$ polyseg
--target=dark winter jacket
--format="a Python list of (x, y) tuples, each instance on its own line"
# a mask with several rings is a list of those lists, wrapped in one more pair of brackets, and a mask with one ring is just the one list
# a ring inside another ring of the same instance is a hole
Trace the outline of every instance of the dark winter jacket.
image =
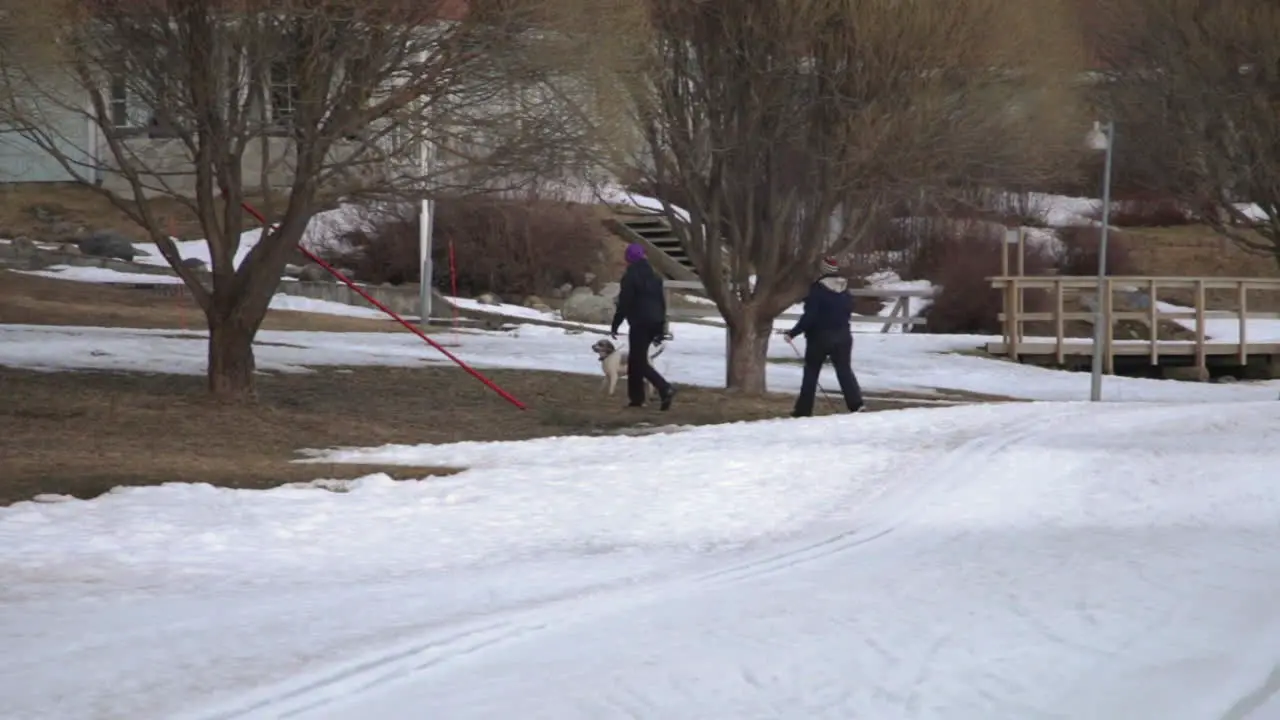
[(803, 334), (809, 339), (818, 338), (824, 339), (847, 335), (851, 332), (850, 322), (853, 311), (854, 298), (847, 292), (848, 284), (847, 280), (836, 275), (825, 275), (813, 284), (804, 302), (803, 314), (796, 324), (786, 335), (793, 337)]
[(657, 275), (647, 260), (642, 259), (629, 264), (621, 279), (616, 308), (612, 323), (612, 332), (617, 332), (622, 322), (626, 320), (632, 329), (643, 328), (661, 331), (666, 325), (666, 305), (662, 278)]

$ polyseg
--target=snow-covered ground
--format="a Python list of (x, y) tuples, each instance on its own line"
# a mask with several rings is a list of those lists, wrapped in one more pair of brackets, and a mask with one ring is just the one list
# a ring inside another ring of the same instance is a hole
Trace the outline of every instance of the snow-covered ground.
[[(100, 284), (166, 284), (180, 285), (185, 282), (175, 274), (147, 273), (143, 272), (133, 273), (106, 268), (87, 266), (53, 265), (43, 270), (11, 271), (35, 276), (77, 282)], [(161, 264), (167, 266), (162, 260)]]
[(119, 490), (91, 501), (26, 502), (0, 511), (0, 689), (5, 717), (152, 720), (365, 720), (544, 718), (774, 718), (1184, 720), (1277, 717), (1280, 656), (1280, 487), (1275, 482), (1280, 402), (1207, 405), (1024, 404), (919, 410), (690, 429), (646, 437), (574, 438), (343, 451), (318, 460), (466, 465), (462, 475), (400, 483), (375, 475), (333, 490), (296, 486), (263, 492), (180, 485)]
[[(1205, 322), (1205, 334), (1208, 339), (1221, 342), (1239, 343), (1241, 337), (1239, 318), (1206, 317)], [(1280, 342), (1280, 319), (1252, 318), (1247, 320), (1245, 330), (1247, 343), (1257, 343)], [(1170, 313), (1193, 313), (1194, 309), (1157, 300), (1158, 311)], [(1172, 320), (1187, 330), (1196, 331), (1196, 323), (1194, 318)]]
[[(600, 719), (841, 718), (911, 720), (1280, 718), (1280, 486), (1273, 480), (1280, 463), (1280, 383), (1215, 385), (1107, 377), (1105, 403), (1047, 402), (926, 409), (691, 428), (644, 436), (314, 450), (318, 482), (256, 492), (180, 484), (117, 490), (88, 502), (55, 497), (0, 508), (0, 717), (20, 719), (241, 720)], [(870, 392), (960, 390), (1043, 400), (1084, 400), (1089, 377), (956, 353), (981, 347), (989, 337), (863, 333), (857, 337), (855, 369)], [(203, 332), (0, 325), (0, 364), (48, 370), (94, 369), (201, 374), (207, 358)], [(410, 333), (265, 332), (256, 350), (260, 369), (293, 372), (326, 365), (422, 365), (448, 362)], [(597, 374), (592, 335), (524, 324), (511, 332), (459, 332), (450, 338), (455, 354), (474, 365)], [(677, 322), (659, 367), (679, 384), (723, 385), (724, 330)], [(328, 463), (466, 467), (458, 475), (397, 482), (380, 473), (347, 483), (322, 480)], [(272, 307), (344, 314), (378, 311), (278, 295)], [(799, 365), (777, 362), (768, 369), (773, 389), (794, 391)], [(793, 349), (777, 340), (770, 358), (795, 358)], [(536, 311), (504, 306), (514, 321)]]
[[(331, 247), (341, 242), (341, 236), (346, 232), (368, 226), (370, 215), (358, 205), (344, 204), (335, 209), (317, 213), (312, 217), (302, 239), (302, 245), (313, 250), (322, 247)], [(196, 258), (210, 264), (211, 260), (206, 240), (180, 240), (175, 243), (180, 254), (185, 259)], [(237, 267), (261, 238), (262, 228), (254, 228), (241, 233), (240, 243), (233, 261)], [(156, 266), (169, 266), (154, 243), (134, 243), (134, 247), (145, 253), (134, 259), (137, 263)]]
[[(1084, 400), (1089, 396), (1089, 374), (1062, 372), (955, 352), (977, 349), (990, 337), (868, 333), (857, 336), (854, 367), (864, 388), (871, 392), (952, 390), (1039, 400)], [(76, 327), (0, 325), (0, 364), (45, 370), (88, 369), (203, 374), (207, 358), (205, 332)], [(263, 331), (258, 334), (257, 365), (263, 371), (301, 372), (309, 367), (377, 365), (398, 366), (444, 365), (450, 362), (409, 333), (347, 333)], [(448, 334), (451, 351), (475, 367), (544, 370), (596, 375), (600, 367), (589, 347), (598, 335), (566, 333), (563, 329), (525, 325), (508, 332), (461, 332)], [(1207, 384), (1110, 377), (1103, 383), (1106, 399), (1116, 401), (1220, 402), (1276, 399), (1280, 382)], [(678, 384), (724, 387), (724, 331), (720, 328), (676, 323), (671, 326), (675, 337), (658, 361), (658, 368)], [(800, 369), (797, 363), (775, 362), (767, 370), (771, 389), (792, 393), (799, 387)], [(796, 350), (777, 339), (770, 346), (771, 359), (796, 360)], [(837, 387), (829, 367), (821, 380), (828, 389)]]

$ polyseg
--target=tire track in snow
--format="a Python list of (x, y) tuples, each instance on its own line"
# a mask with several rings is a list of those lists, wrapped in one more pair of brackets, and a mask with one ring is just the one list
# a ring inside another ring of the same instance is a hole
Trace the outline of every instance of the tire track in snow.
[(191, 720), (256, 720), (296, 718), (334, 702), (362, 695), (387, 683), (400, 681), (477, 653), (525, 638), (581, 616), (582, 602), (590, 600), (592, 615), (643, 602), (647, 596), (660, 594), (664, 588), (692, 582), (734, 582), (777, 573), (853, 550), (891, 535), (922, 505), (945, 490), (963, 484), (964, 471), (1008, 448), (1032, 438), (1080, 411), (1029, 421), (1020, 416), (965, 441), (937, 461), (911, 473), (902, 488), (869, 500), (868, 505), (882, 511), (880, 521), (781, 553), (777, 552), (709, 572), (681, 568), (672, 572), (590, 586), (503, 610), (494, 611), (469, 624), (451, 623), (406, 645), (365, 656), (362, 660), (286, 682), (219, 711), (193, 716)]
[(837, 555), (877, 541), (895, 532), (929, 499), (963, 483), (957, 481), (965, 470), (988, 459), (1009, 448), (1032, 439), (1073, 416), (1082, 415), (1082, 410), (1030, 421), (1020, 418), (987, 430), (945, 454), (941, 459), (904, 479), (904, 488), (870, 500), (869, 505), (878, 509), (887, 509), (889, 517), (862, 527), (842, 532), (798, 548), (749, 561), (701, 575), (700, 581), (733, 582), (772, 574), (804, 564)]
[(360, 655), (359, 659), (311, 672), (243, 694), (240, 698), (218, 703), (199, 712), (183, 715), (188, 720), (282, 720), (299, 717), (334, 702), (363, 694), (387, 683), (394, 682), (551, 627), (557, 618), (564, 619), (573, 606), (589, 600), (594, 603), (609, 597), (625, 596), (647, 580), (641, 577), (596, 584), (532, 600), (514, 607), (492, 611), (470, 621), (448, 622), (434, 631), (426, 631), (411, 642)]
[[(694, 582), (731, 585), (778, 575), (815, 563), (839, 558), (847, 553), (861, 553), (897, 531), (931, 501), (975, 482), (982, 482), (982, 466), (1009, 449), (1052, 433), (1058, 426), (1086, 413), (1077, 409), (1045, 418), (1035, 411), (1030, 419), (1020, 413), (1018, 417), (972, 435), (931, 462), (903, 468), (902, 479), (889, 490), (867, 500), (863, 509), (875, 513), (876, 520), (872, 523), (782, 552), (775, 552), (692, 577)], [(921, 713), (934, 665), (953, 639), (949, 632), (935, 634), (923, 655), (904, 665), (901, 671), (909, 679), (901, 691), (879, 688), (911, 717)], [(852, 712), (849, 690), (825, 687), (805, 692), (805, 698), (823, 697), (824, 716), (838, 717)], [(763, 693), (764, 685), (747, 664), (739, 670), (745, 694)], [(644, 694), (622, 680), (606, 694), (632, 696)], [(892, 653), (869, 637), (872, 649), (888, 660), (893, 660)], [(770, 710), (779, 716), (795, 713), (794, 707), (774, 707)], [(760, 700), (768, 704), (774, 702), (765, 695)], [(1034, 717), (1034, 711), (1028, 707), (1026, 717)], [(936, 543), (947, 543), (946, 537), (938, 537)], [(856, 554), (849, 562), (858, 562)], [(817, 713), (813, 706), (807, 711)]]

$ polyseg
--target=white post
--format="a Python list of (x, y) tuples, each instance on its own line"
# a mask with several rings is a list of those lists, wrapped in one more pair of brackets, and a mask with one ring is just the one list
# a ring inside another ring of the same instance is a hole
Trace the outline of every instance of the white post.
[(420, 313), (420, 324), (425, 328), (430, 321), (432, 310), (432, 274), (433, 270), (431, 255), (432, 233), (432, 200), (425, 199), (421, 201), (420, 219), (419, 248), (421, 276), (419, 301)]
[[(1102, 378), (1104, 345), (1107, 335), (1105, 325), (1108, 321), (1105, 310), (1105, 299), (1109, 291), (1106, 287), (1106, 258), (1108, 249), (1113, 151), (1115, 134), (1114, 123), (1108, 120), (1105, 127), (1106, 144), (1105, 148), (1103, 202), (1101, 221), (1100, 240), (1098, 248), (1097, 288), (1092, 356), (1090, 401), (1096, 402), (1102, 400)], [(1157, 329), (1152, 328), (1153, 336)]]
[[(420, 275), (419, 311), (420, 315), (420, 324), (424, 329), (428, 324), (432, 315), (432, 279), (433, 271), (431, 253), (433, 226), (433, 200), (423, 199), (421, 203), (419, 237)], [(425, 191), (426, 182), (430, 172), (432, 148), (427, 140), (419, 140), (419, 168)]]

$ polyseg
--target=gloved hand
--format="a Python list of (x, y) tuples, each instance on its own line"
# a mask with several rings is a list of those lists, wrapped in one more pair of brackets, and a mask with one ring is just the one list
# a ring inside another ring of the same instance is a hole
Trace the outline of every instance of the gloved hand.
[(674, 338), (673, 334), (669, 331), (665, 331), (659, 341), (664, 342), (673, 340)]

